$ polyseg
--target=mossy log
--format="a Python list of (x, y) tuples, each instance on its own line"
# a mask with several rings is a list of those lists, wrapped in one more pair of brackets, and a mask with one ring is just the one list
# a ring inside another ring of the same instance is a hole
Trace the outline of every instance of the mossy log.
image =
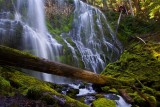
[(56, 62), (50, 61), (46, 59), (39, 58), (24, 52), (17, 50), (13, 49), (3, 46), (0, 45), (0, 65), (5, 65), (18, 67), (26, 69), (35, 70), (41, 72), (57, 75), (66, 77), (75, 79), (79, 79), (85, 81), (97, 84), (106, 84), (107, 78), (103, 76), (86, 70), (84, 70), (74, 67), (60, 63)]

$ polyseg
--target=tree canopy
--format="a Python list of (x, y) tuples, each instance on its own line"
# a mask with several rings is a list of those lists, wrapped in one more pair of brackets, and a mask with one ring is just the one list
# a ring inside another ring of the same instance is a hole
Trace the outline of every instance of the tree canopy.
[(129, 14), (132, 14), (132, 10), (131, 10), (133, 7), (133, 14), (138, 15), (142, 15), (143, 13), (143, 16), (147, 16), (148, 19), (153, 19), (153, 18), (157, 20), (158, 19), (159, 21), (160, 17), (160, 0), (83, 0), (86, 2), (91, 4), (95, 6), (97, 6), (105, 10), (109, 9), (108, 10), (118, 11), (118, 8), (123, 5), (124, 6), (125, 6)]

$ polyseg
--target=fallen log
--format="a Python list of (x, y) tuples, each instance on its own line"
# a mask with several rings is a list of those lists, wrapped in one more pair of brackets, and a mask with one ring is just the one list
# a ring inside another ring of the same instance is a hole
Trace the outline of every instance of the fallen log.
[(107, 79), (106, 77), (86, 70), (84, 70), (74, 67), (64, 64), (56, 62), (53, 62), (45, 59), (39, 58), (24, 52), (17, 50), (13, 49), (3, 46), (0, 45), (0, 65), (5, 65), (18, 67), (33, 70), (38, 71), (40, 72), (52, 74), (66, 77), (75, 79), (79, 79), (85, 81), (97, 84), (106, 84), (108, 80)]

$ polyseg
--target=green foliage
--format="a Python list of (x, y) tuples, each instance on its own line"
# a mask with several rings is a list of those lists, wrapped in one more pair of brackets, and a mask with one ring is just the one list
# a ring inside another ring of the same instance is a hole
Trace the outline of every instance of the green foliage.
[(57, 107), (61, 106), (57, 104), (58, 100), (57, 102), (58, 99), (61, 100), (63, 99), (64, 103), (64, 106), (69, 107), (88, 107), (87, 105), (80, 102), (69, 97), (65, 95), (63, 95), (55, 91), (52, 86), (54, 86), (50, 83), (49, 83), (42, 81), (38, 80), (35, 78), (27, 75), (23, 73), (18, 71), (14, 68), (8, 67), (0, 67), (0, 94), (3, 95), (10, 95), (9, 92), (19, 93), (20, 94), (27, 95), (28, 98), (36, 100), (41, 100), (45, 101), (48, 105), (52, 104)]
[(74, 2), (74, 0), (67, 0), (68, 3), (73, 4)]
[(65, 33), (66, 32), (67, 33), (71, 30), (73, 18), (73, 14), (72, 14), (68, 16), (66, 16), (60, 15), (62, 16), (58, 15), (55, 15), (51, 17), (51, 18), (47, 20), (47, 25), (48, 29), (51, 34), (55, 34), (60, 35), (61, 33)]
[(96, 100), (93, 102), (93, 107), (116, 107), (116, 105), (115, 101), (104, 98), (100, 98)]
[(46, 102), (48, 106), (49, 105), (53, 105), (57, 107), (59, 107), (57, 103), (52, 97), (52, 96), (48, 94), (43, 96), (42, 95), (41, 100), (42, 100)]
[(107, 92), (111, 89), (110, 88), (109, 86), (105, 86), (101, 88), (103, 92), (108, 93), (110, 92)]
[(53, 34), (54, 34), (53, 36), (57, 41), (58, 43), (62, 44), (62, 49), (64, 49), (60, 51), (62, 51), (61, 55), (56, 57), (61, 63), (63, 63), (74, 66), (77, 66), (77, 64), (73, 63), (74, 58), (73, 58), (71, 49), (68, 47), (66, 42), (65, 42), (63, 38), (66, 38), (65, 39), (69, 44), (75, 48), (75, 50), (77, 50), (76, 53), (78, 57), (78, 61), (79, 67), (83, 68), (84, 66), (82, 59), (80, 55), (80, 53), (78, 53), (78, 49), (76, 47), (75, 43), (73, 42), (71, 38), (68, 37), (67, 33), (63, 33), (63, 37), (64, 36), (62, 39), (62, 36), (57, 35), (63, 32), (58, 29), (53, 29), (51, 24), (49, 23), (47, 23), (49, 31)]
[[(136, 35), (144, 34), (148, 33), (153, 32), (157, 29), (158, 25), (157, 27), (158, 24), (156, 25), (154, 21), (151, 21), (143, 20), (138, 17), (133, 17), (129, 15), (128, 16), (123, 14), (122, 15), (119, 26), (118, 27), (117, 35), (120, 40), (123, 44), (124, 46), (128, 44), (129, 39), (135, 36)], [(107, 11), (109, 12), (105, 12), (105, 14), (113, 30), (116, 31), (117, 27), (117, 21), (120, 13), (119, 12)]]
[[(47, 26), (50, 33), (53, 34), (55, 39), (61, 44), (62, 44), (63, 48), (63, 55), (59, 56), (60, 57), (56, 58), (60, 60), (60, 62), (65, 63), (73, 66), (77, 66), (72, 63), (73, 62), (73, 58), (71, 52), (72, 54), (70, 47), (69, 49), (67, 45), (61, 36), (58, 36), (62, 33), (66, 33), (65, 32), (67, 33), (65, 34), (63, 35), (67, 35), (68, 32), (71, 30), (73, 18), (73, 14), (68, 15), (70, 16), (60, 15), (54, 15), (49, 19), (47, 21)], [(66, 41), (72, 45), (74, 48), (75, 46), (75, 45), (71, 39), (70, 38), (66, 38)]]
[(14, 10), (13, 3), (12, 5), (12, 0), (0, 0), (0, 12), (6, 10), (4, 11), (8, 11), (13, 12)]
[(147, 102), (146, 104), (145, 99), (141, 98), (138, 94), (139, 93), (135, 92), (133, 93), (129, 93), (129, 94), (132, 98), (134, 100), (134, 104), (139, 106), (140, 107), (146, 107), (147, 106)]
[(34, 87), (36, 86), (29, 88), (27, 92), (27, 97), (34, 100), (38, 100), (39, 99), (43, 96), (42, 93), (43, 92), (41, 88), (39, 87)]
[(10, 93), (12, 88), (11, 87), (10, 82), (8, 81), (4, 78), (0, 76), (0, 94), (4, 95), (5, 94), (9, 94)]
[[(134, 85), (139, 88), (139, 89), (149, 100), (150, 98), (152, 99), (154, 104), (159, 100), (159, 92), (160, 84), (159, 86), (160, 78), (159, 79), (160, 73), (159, 69), (160, 65), (160, 51), (159, 53), (160, 46), (158, 43), (152, 42), (151, 43), (153, 36), (149, 36), (149, 38), (145, 40), (146, 42), (148, 43), (144, 45), (140, 43), (139, 44), (133, 43), (131, 43), (130, 48), (126, 51), (123, 52), (119, 60), (113, 63), (108, 64), (104, 71), (101, 73), (107, 76), (109, 76), (113, 78), (116, 78), (117, 81), (123, 81), (127, 82), (129, 86), (127, 89), (127, 85), (121, 84), (119, 84), (115, 85), (111, 84), (108, 86), (102, 88), (104, 92), (109, 92), (110, 89), (115, 87), (117, 89), (126, 88), (129, 94), (132, 98), (134, 101), (136, 105), (144, 107), (147, 106), (146, 103), (146, 101), (141, 97), (140, 97), (138, 93), (133, 90), (129, 88), (130, 86)], [(150, 42), (147, 42), (148, 39)], [(154, 37), (155, 38), (156, 38), (155, 34)]]
[(160, 0), (147, 0), (142, 4), (147, 11), (148, 11), (150, 18), (160, 19)]

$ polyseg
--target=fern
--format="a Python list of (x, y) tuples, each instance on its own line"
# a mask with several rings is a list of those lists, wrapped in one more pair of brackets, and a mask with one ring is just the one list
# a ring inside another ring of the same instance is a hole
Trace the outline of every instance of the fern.
[(149, 9), (149, 15), (151, 19), (154, 18), (160, 18), (160, 0), (147, 0), (147, 4), (150, 4), (148, 5)]

